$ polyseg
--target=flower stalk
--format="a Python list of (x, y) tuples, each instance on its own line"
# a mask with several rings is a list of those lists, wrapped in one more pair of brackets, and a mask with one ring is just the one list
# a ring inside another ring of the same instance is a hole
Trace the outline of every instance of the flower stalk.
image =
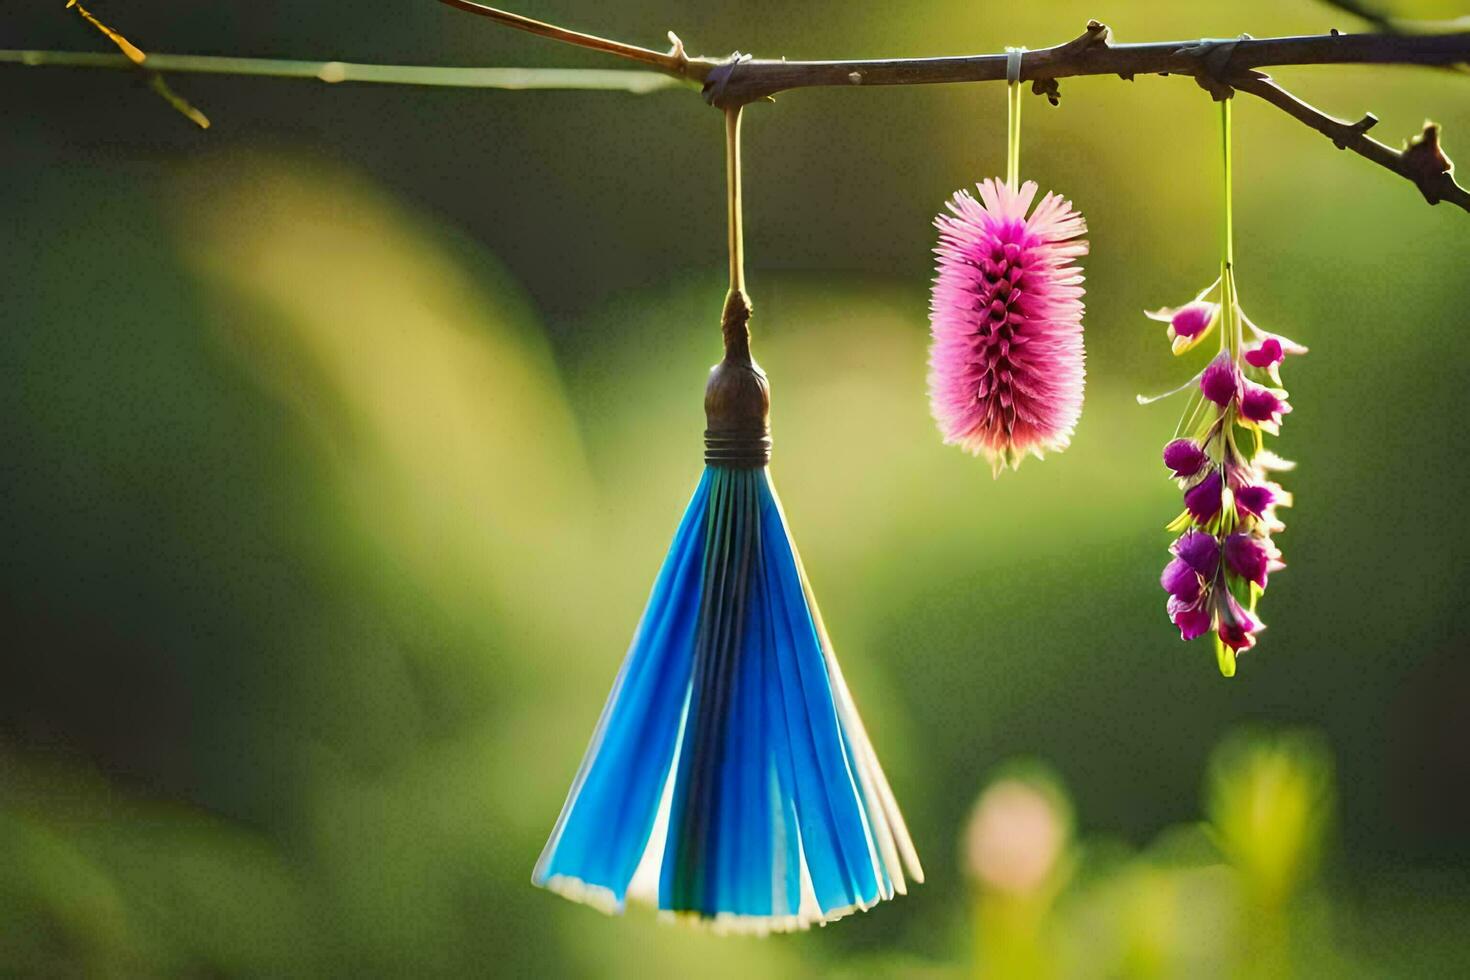
[(1291, 498), (1269, 475), (1292, 466), (1265, 449), (1265, 434), (1278, 435), (1282, 417), (1291, 411), (1286, 391), (1280, 387), (1279, 365), (1286, 355), (1305, 353), (1306, 347), (1257, 327), (1243, 312), (1235, 276), (1233, 212), (1232, 127), (1230, 99), (1220, 102), (1222, 202), (1220, 277), (1183, 307), (1149, 312), (1148, 317), (1168, 323), (1166, 334), (1176, 355), (1186, 353), (1218, 328), (1219, 352), (1202, 371), (1178, 391), (1195, 388), (1173, 439), (1164, 447), (1163, 461), (1183, 492), (1184, 510), (1167, 528), (1179, 536), (1170, 547), (1171, 559), (1160, 576), (1169, 616), (1186, 642), (1211, 633), (1220, 672), (1233, 677), (1238, 654), (1254, 647), (1264, 624), (1256, 614), (1271, 573), (1285, 568), (1272, 536), (1285, 528), (1275, 510), (1290, 505)]

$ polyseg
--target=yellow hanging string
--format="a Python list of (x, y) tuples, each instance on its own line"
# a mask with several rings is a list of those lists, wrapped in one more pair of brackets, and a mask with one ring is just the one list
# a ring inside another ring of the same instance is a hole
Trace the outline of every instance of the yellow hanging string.
[(1025, 47), (1007, 47), (1007, 77), (1008, 119), (1007, 142), (1007, 168), (1006, 183), (1013, 191), (1018, 185), (1019, 171), (1021, 98), (1020, 79), (1021, 60)]

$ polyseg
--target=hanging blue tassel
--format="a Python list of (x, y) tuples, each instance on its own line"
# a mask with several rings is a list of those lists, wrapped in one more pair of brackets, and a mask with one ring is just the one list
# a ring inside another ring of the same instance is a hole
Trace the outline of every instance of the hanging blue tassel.
[(620, 911), (629, 894), (654, 901), (659, 909), (712, 921), (718, 928), (759, 932), (787, 930), (827, 922), (905, 891), (905, 873), (922, 882), (922, 871), (898, 808), (843, 680), (769, 475), (768, 386), (748, 347), (749, 304), (743, 292), (732, 291), (723, 319), (727, 356), (713, 371), (707, 393), (706, 469), (688, 506), (560, 818), (535, 870), (534, 882), (610, 911)]

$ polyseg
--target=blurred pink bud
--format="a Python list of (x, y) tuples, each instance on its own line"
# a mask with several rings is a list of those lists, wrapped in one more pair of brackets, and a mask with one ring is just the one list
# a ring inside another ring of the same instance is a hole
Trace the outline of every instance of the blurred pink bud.
[(1045, 885), (1057, 866), (1067, 841), (1068, 822), (1056, 799), (1038, 787), (1021, 779), (1007, 778), (994, 783), (983, 792), (972, 813), (965, 837), (965, 869), (984, 889), (1014, 895), (1032, 894)]

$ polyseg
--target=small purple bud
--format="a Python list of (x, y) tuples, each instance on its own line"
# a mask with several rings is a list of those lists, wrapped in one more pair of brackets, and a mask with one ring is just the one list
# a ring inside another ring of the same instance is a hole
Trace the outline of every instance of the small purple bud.
[(1195, 441), (1188, 439), (1176, 439), (1167, 444), (1163, 451), (1163, 463), (1179, 478), (1187, 478), (1196, 475), (1208, 461), (1208, 457)]
[(1270, 551), (1261, 541), (1248, 534), (1240, 533), (1233, 533), (1226, 538), (1224, 545), (1224, 556), (1228, 567), (1234, 573), (1264, 589), (1267, 584), (1267, 576), (1271, 561)]
[(1221, 511), (1223, 481), (1218, 469), (1212, 469), (1203, 480), (1185, 492), (1184, 501), (1186, 508), (1199, 525), (1206, 524)]
[(1219, 307), (1216, 303), (1201, 301), (1194, 301), (1180, 308), (1173, 315), (1170, 324), (1175, 334), (1180, 337), (1193, 338), (1205, 332), (1212, 322)]
[(1247, 362), (1254, 367), (1264, 369), (1284, 359), (1284, 353), (1280, 341), (1274, 337), (1265, 339), (1257, 348), (1246, 351), (1244, 356)]
[(1201, 389), (1207, 399), (1221, 406), (1226, 406), (1239, 394), (1241, 379), (1238, 369), (1228, 354), (1222, 351), (1205, 369), (1200, 380)]

